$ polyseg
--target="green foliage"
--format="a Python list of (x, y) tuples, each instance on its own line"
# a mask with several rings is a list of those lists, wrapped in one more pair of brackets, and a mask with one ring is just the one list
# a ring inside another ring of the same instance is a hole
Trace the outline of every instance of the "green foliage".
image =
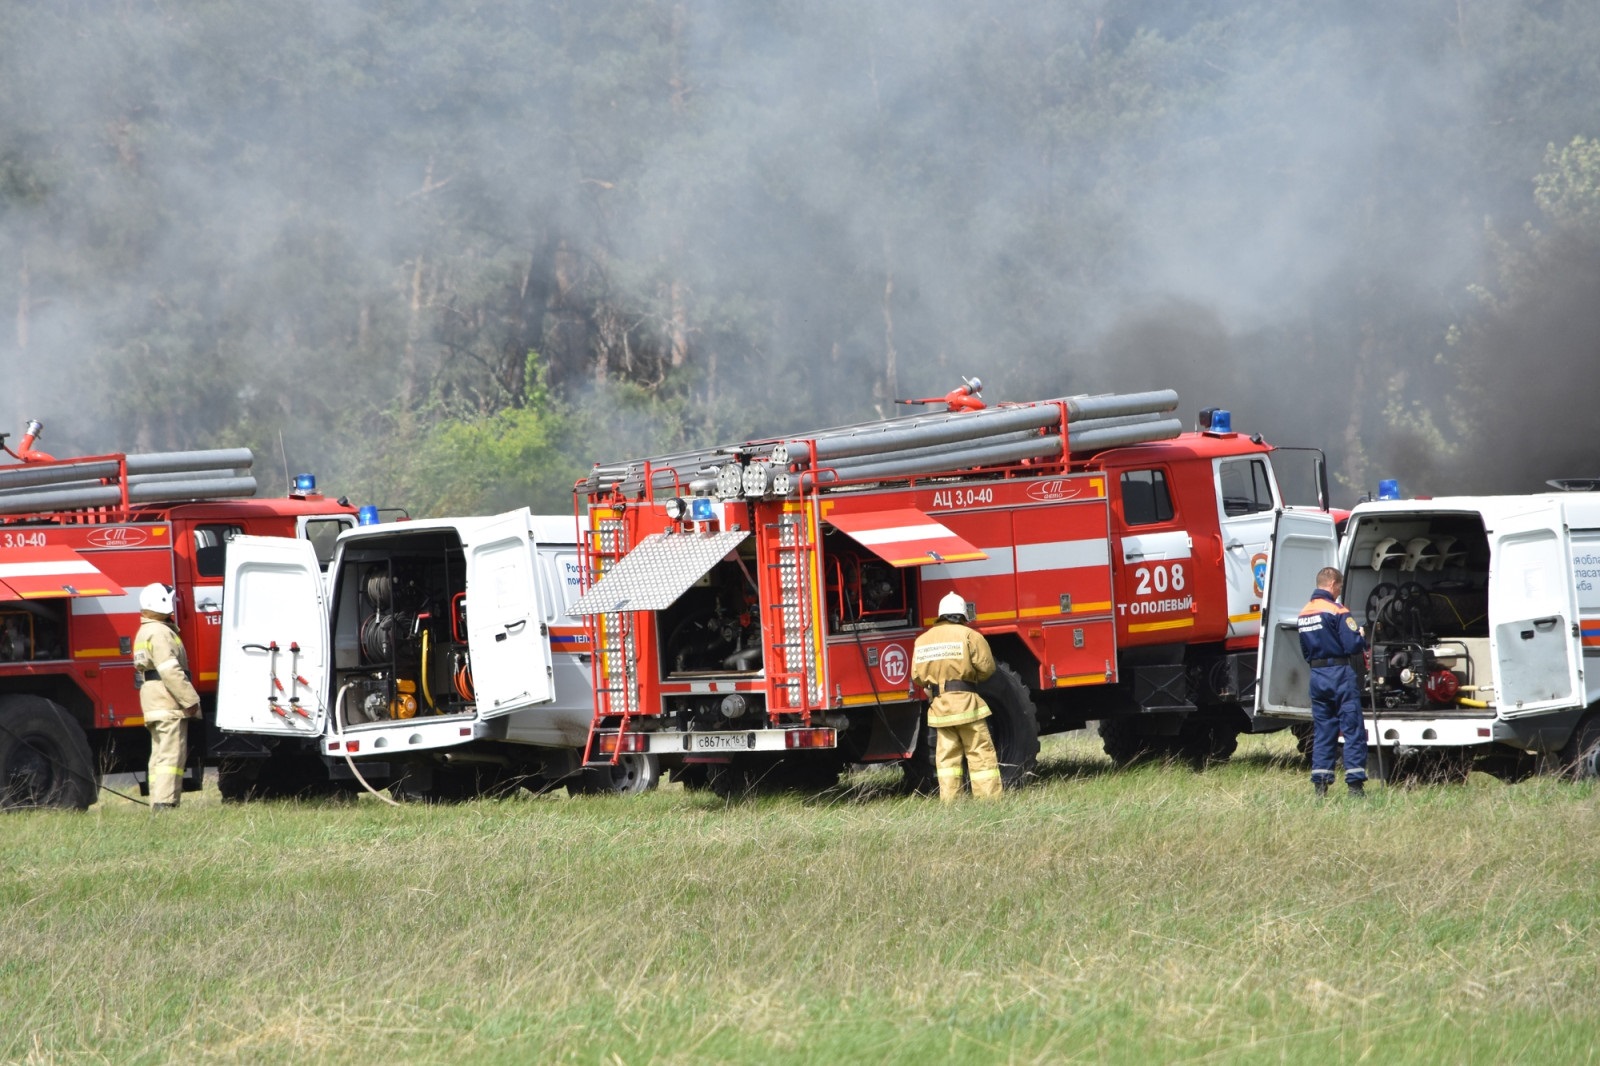
[(1534, 197), (1540, 209), (1556, 227), (1576, 237), (1600, 244), (1600, 141), (1578, 136), (1559, 150), (1552, 144), (1546, 149), (1545, 168), (1534, 180)]

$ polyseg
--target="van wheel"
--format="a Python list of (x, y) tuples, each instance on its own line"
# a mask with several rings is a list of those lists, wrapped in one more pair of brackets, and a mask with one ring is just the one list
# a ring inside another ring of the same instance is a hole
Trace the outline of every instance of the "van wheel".
[(1560, 754), (1562, 772), (1580, 780), (1600, 778), (1600, 713), (1592, 713), (1579, 724)]
[(0, 696), (0, 809), (45, 808), (86, 809), (96, 800), (99, 784), (91, 751), (84, 732), (62, 707), (43, 697), (28, 695)]
[(1178, 735), (1178, 750), (1182, 758), (1196, 769), (1203, 769), (1209, 764), (1226, 762), (1237, 751), (1239, 730), (1235, 725), (1215, 717), (1193, 714), (1184, 719)]
[[(1003, 786), (1006, 790), (1018, 788), (1034, 773), (1040, 748), (1037, 710), (1030, 693), (1018, 674), (1009, 665), (999, 664), (994, 675), (978, 685), (979, 693), (992, 713), (986, 720), (1000, 767)], [(905, 788), (909, 791), (926, 794), (938, 793), (938, 783), (935, 764), (936, 730), (923, 725), (915, 754), (903, 761)]]
[(1164, 740), (1147, 733), (1138, 719), (1130, 716), (1099, 720), (1098, 728), (1104, 752), (1117, 768), (1124, 768), (1162, 756), (1167, 748)]
[(570, 795), (635, 795), (655, 789), (660, 781), (659, 761), (656, 755), (632, 753), (620, 755), (616, 764), (584, 768), (566, 784)]

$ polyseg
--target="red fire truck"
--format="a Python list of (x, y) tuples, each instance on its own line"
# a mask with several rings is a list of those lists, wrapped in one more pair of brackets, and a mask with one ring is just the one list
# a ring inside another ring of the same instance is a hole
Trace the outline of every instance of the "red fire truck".
[[(248, 448), (56, 459), (34, 448), (42, 427), (33, 421), (15, 451), (0, 433), (0, 449), (20, 462), (0, 467), (0, 806), (87, 807), (96, 800), (102, 774), (145, 771), (149, 748), (133, 677), (131, 643), (139, 623), (138, 593), (151, 581), (172, 584), (178, 592), (176, 619), (188, 652), (193, 682), (202, 697), (202, 722), (192, 729), (184, 789), (199, 789), (205, 763), (221, 756), (208, 727), (214, 716), (226, 543), (241, 534), (308, 538), (326, 559), (339, 532), (357, 523), (354, 507), (318, 495), (311, 475), (300, 475), (288, 499), (248, 499), (256, 491)], [(230, 738), (230, 744), (250, 746), (253, 738)]]
[[(909, 669), (912, 644), (945, 593), (957, 591), (1001, 667), (983, 688), (1005, 780), (1014, 786), (1034, 767), (1039, 735), (1097, 723), (1106, 751), (1118, 764), (1159, 751), (1200, 760), (1227, 757), (1251, 722), (1263, 576), (1274, 511), (1286, 505), (1267, 442), (1233, 431), (1227, 411), (1203, 410), (1198, 431), (1183, 432), (1173, 391), (1054, 399), (974, 410), (975, 381), (940, 412), (596, 467), (577, 491), (589, 518), (583, 594), (572, 612), (590, 619), (596, 710), (586, 759), (599, 764), (625, 754), (653, 753), (682, 777), (732, 793), (768, 782), (823, 784), (848, 763), (903, 760), (915, 785), (932, 781), (931, 743)], [(1319, 499), (1325, 507), (1326, 487), (1320, 453), (1310, 452)]]

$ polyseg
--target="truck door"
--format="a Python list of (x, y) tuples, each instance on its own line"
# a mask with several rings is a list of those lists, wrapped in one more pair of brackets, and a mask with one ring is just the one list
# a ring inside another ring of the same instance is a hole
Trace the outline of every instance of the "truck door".
[(312, 545), (306, 541), (281, 537), (237, 536), (229, 542), (226, 557), (226, 595), (221, 606), (217, 723), (222, 730), (261, 734), (318, 736), (323, 731), (327, 718), (329, 623), (322, 573)]
[(1489, 577), (1490, 654), (1495, 664), (1498, 714), (1508, 719), (1581, 704), (1581, 647), (1577, 629), (1576, 588), (1570, 569), (1570, 539), (1559, 507), (1548, 507), (1496, 522), (1492, 532)]
[(1259, 632), (1268, 550), (1273, 532), (1275, 500), (1270, 468), (1264, 455), (1215, 459), (1215, 475), (1227, 586), (1229, 638), (1249, 636)]
[(1298, 636), (1298, 615), (1316, 586), (1316, 573), (1324, 567), (1335, 565), (1337, 542), (1332, 515), (1314, 512), (1285, 511), (1276, 513), (1265, 570), (1262, 604), (1261, 648), (1258, 663), (1256, 712), (1262, 714), (1304, 719), (1310, 717), (1309, 666), (1301, 651)]
[(480, 718), (496, 717), (549, 701), (554, 697), (548, 627), (544, 624), (545, 611), (539, 602), (529, 512), (524, 508), (462, 529), (467, 559), (467, 628), (473, 681)]

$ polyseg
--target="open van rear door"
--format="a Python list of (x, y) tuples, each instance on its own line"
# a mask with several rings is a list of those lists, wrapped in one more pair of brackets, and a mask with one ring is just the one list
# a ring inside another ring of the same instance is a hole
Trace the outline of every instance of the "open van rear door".
[(257, 734), (319, 736), (325, 727), (329, 661), (328, 609), (323, 576), (313, 545), (309, 541), (280, 537), (239, 536), (228, 542), (220, 640), (217, 722), (220, 729)]
[(1324, 567), (1336, 565), (1337, 539), (1333, 517), (1325, 512), (1280, 511), (1275, 519), (1263, 595), (1261, 638), (1257, 681), (1256, 714), (1301, 719), (1310, 718), (1309, 665), (1301, 652), (1298, 635), (1298, 614), (1316, 587), (1316, 573)]
[(1495, 703), (1502, 718), (1510, 718), (1581, 705), (1581, 654), (1575, 585), (1570, 572), (1570, 538), (1560, 508), (1553, 506), (1497, 521), (1491, 535), (1489, 582), (1490, 647), (1496, 675)]
[(529, 511), (522, 509), (462, 528), (467, 558), (467, 633), (473, 683), (479, 718), (496, 717), (553, 700), (553, 686), (549, 637), (544, 608), (539, 602)]

